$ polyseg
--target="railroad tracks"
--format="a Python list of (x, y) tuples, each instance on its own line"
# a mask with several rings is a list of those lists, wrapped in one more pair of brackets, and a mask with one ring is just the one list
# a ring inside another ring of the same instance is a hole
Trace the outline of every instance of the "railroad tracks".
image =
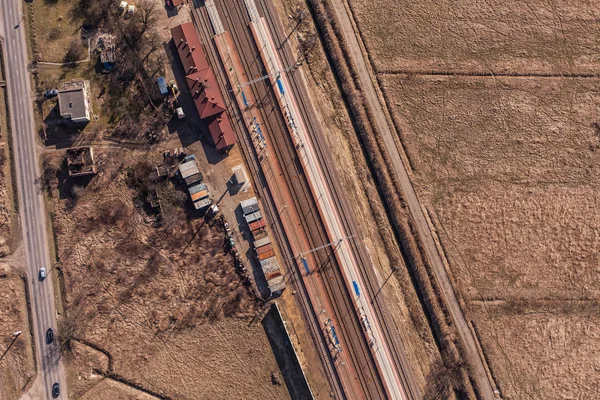
[[(346, 330), (346, 336), (352, 343), (352, 350), (350, 354), (357, 371), (360, 371), (359, 375), (364, 391), (374, 397), (385, 397), (381, 380), (377, 370), (370, 350), (367, 344), (367, 339), (359, 321), (354, 305), (342, 275), (340, 268), (335, 261), (336, 259), (331, 249), (328, 249), (328, 253), (323, 252), (320, 260), (321, 267), (331, 265), (327, 272), (333, 279), (325, 279), (324, 283), (329, 297), (333, 300), (333, 305), (339, 320), (345, 320), (345, 324), (341, 328)], [(305, 209), (300, 217), (302, 224), (307, 227), (310, 245), (314, 247), (330, 240), (326, 234), (323, 224), (318, 215), (313, 212), (316, 206), (305, 179), (300, 179), (302, 184), (300, 195), (295, 196), (295, 199), (305, 198), (303, 204), (297, 203), (298, 209)], [(278, 150), (277, 155), (281, 162), (288, 165), (297, 159), (297, 153), (282, 116), (277, 120), (280, 128), (277, 132), (283, 132), (284, 150)], [(302, 175), (302, 165), (298, 162), (294, 165), (297, 175), (290, 177), (289, 172), (285, 171), (288, 182), (293, 178)], [(317, 227), (320, 241), (316, 241), (309, 234), (316, 232), (311, 227)], [(279, 143), (277, 148), (281, 149), (281, 137), (274, 140)], [(298, 188), (291, 188), (297, 192)], [(309, 220), (308, 215), (313, 215)]]
[[(254, 146), (242, 113), (231, 90), (222, 68), (215, 68), (215, 72), (220, 85), (228, 95), (227, 110), (235, 120), (234, 126), (238, 142), (242, 150), (242, 154), (253, 173), (251, 174), (258, 192), (263, 202), (264, 210), (271, 222), (271, 226), (277, 239), (286, 262), (287, 268), (295, 282), (298, 290), (297, 297), (301, 312), (308, 325), (311, 336), (318, 349), (318, 353), (325, 371), (333, 395), (338, 399), (346, 399), (341, 387), (341, 383), (323, 333), (318, 322), (318, 319), (310, 302), (307, 289), (303, 281), (297, 264), (290, 260), (294, 260), (290, 245), (283, 231), (282, 222), (278, 213), (264, 173), (260, 164), (259, 157)], [(212, 32), (210, 32), (210, 19), (199, 9), (192, 9), (192, 17), (196, 26), (203, 38), (203, 42), (212, 47)], [(214, 50), (205, 52), (213, 66), (223, 67)], [(237, 34), (232, 31), (232, 35)]]
[[(260, 99), (260, 110), (263, 117), (263, 124), (271, 134), (270, 138), (274, 144), (275, 154), (280, 164), (285, 166), (283, 173), (293, 193), (293, 201), (296, 208), (301, 211), (299, 215), (301, 224), (307, 233), (308, 242), (311, 247), (317, 247), (329, 241), (322, 222), (315, 210), (315, 205), (294, 146), (288, 134), (288, 129), (282, 114), (276, 107), (277, 102), (268, 81), (255, 85), (250, 88), (255, 98)], [(324, 285), (333, 307), (338, 321), (344, 321), (340, 328), (349, 345), (349, 354), (360, 381), (363, 391), (373, 398), (385, 398), (384, 389), (360, 322), (339, 267), (335, 263), (335, 257), (329, 248), (317, 253), (322, 272), (325, 266), (333, 266), (323, 271), (331, 279), (323, 279)], [(230, 29), (237, 48), (241, 50), (242, 60), (248, 76), (261, 75), (265, 73), (260, 64), (259, 52), (247, 29), (249, 23), (247, 13), (236, 6), (230, 7), (220, 3), (225, 20), (234, 24), (239, 29)], [(269, 112), (264, 110), (271, 105), (273, 106)], [(298, 268), (295, 263), (293, 269)]]
[[(389, 311), (375, 296), (379, 290), (377, 281), (373, 276), (371, 270), (371, 262), (361, 241), (353, 239), (350, 244), (354, 256), (360, 265), (359, 269), (383, 332), (400, 378), (409, 399), (420, 399), (420, 392), (414, 381), (402, 344), (397, 340), (398, 336), (389, 325), (391, 318)], [(324, 145), (320, 134), (314, 123), (312, 114), (306, 105), (305, 96), (301, 91), (294, 73), (288, 73), (287, 75), (307, 128), (310, 138), (314, 145), (321, 169), (323, 171), (337, 208), (345, 231), (347, 235), (353, 235), (358, 232), (355, 221), (347, 216), (349, 207), (344, 197), (340, 195), (341, 189), (337, 180), (332, 172), (331, 161), (323, 152)], [(286, 40), (281, 41), (278, 26), (274, 19), (267, 0), (259, 0), (263, 13), (269, 25), (283, 62), (287, 64), (296, 62), (295, 58), (284, 46)]]

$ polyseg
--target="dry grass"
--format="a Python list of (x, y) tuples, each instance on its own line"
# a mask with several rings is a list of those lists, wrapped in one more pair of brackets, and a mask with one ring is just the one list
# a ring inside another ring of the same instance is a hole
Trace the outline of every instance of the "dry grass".
[[(31, 4), (31, 8), (33, 13), (33, 22), (30, 28), (34, 37), (35, 47), (35, 52), (41, 56), (41, 61), (62, 63), (74, 39), (80, 39), (80, 31), (81, 21), (72, 17), (71, 10), (77, 1), (73, 0), (47, 1), (36, 1)], [(84, 54), (82, 58), (86, 58)]]
[[(576, 300), (596, 299), (599, 292), (598, 254), (600, 215), (596, 209), (600, 176), (598, 168), (600, 139), (597, 127), (598, 88), (600, 81), (596, 79), (513, 77), (450, 77), (410, 74), (379, 77), (415, 173), (414, 181), (421, 200), (434, 211), (441, 237), (460, 296), (465, 300), (469, 317), (474, 320), (496, 380), (502, 393), (513, 399), (585, 397), (590, 393), (589, 365), (594, 362), (597, 322), (564, 305)], [(479, 300), (519, 302), (522, 306), (517, 311), (501, 308), (493, 315), (479, 311)], [(550, 316), (539, 301), (549, 301), (557, 304)], [(568, 356), (563, 362), (565, 348), (577, 354), (577, 363)], [(579, 333), (573, 326), (587, 327), (585, 333)], [(553, 338), (562, 338), (561, 346), (554, 345)]]
[(369, 50), (372, 62), (378, 71), (396, 70), (413, 71), (461, 71), (539, 73), (596, 73), (600, 60), (595, 44), (598, 33), (598, 6), (592, 2), (550, 2), (541, 0), (525, 1), (488, 1), (484, 2), (437, 0), (416, 0), (404, 1), (401, 6), (395, 6), (388, 0), (349, 0), (362, 36)]
[[(78, 343), (88, 343), (104, 351), (111, 360), (108, 366), (101, 369), (102, 373), (128, 381), (155, 393), (178, 399), (259, 397), (286, 398), (286, 387), (272, 386), (269, 373), (278, 369), (264, 332), (260, 326), (247, 326), (259, 307), (254, 297), (243, 287), (234, 271), (232, 258), (223, 252), (223, 235), (200, 220), (188, 220), (181, 209), (179, 225), (156, 228), (156, 216), (145, 213), (143, 204), (133, 205), (138, 193), (126, 185), (128, 168), (149, 155), (120, 150), (120, 155), (98, 151), (98, 160), (127, 160), (124, 166), (104, 164), (100, 175), (92, 180), (75, 204), (65, 196), (59, 197), (58, 179), (52, 179), (50, 183), (56, 217), (54, 223), (61, 259), (67, 309), (67, 317), (75, 315), (79, 323), (71, 334), (75, 350)], [(86, 396), (87, 386), (77, 392), (78, 396)], [(59, 153), (51, 156), (56, 164), (61, 160)]]
[(482, 342), (490, 360), (490, 365), (497, 375), (502, 377), (502, 386), (504, 398), (508, 400), (533, 399), (596, 398), (598, 391), (597, 355), (600, 351), (600, 321), (597, 313), (598, 303), (594, 301), (567, 308), (562, 304), (536, 305), (535, 309), (531, 308), (514, 313), (493, 305), (488, 305), (486, 310), (481, 307), (474, 307), (477, 318)]
[(433, 204), (444, 231), (444, 242), (450, 254), (456, 278), (470, 287), (464, 294), (468, 297), (499, 298), (512, 297), (595, 297), (598, 292), (598, 239), (595, 234), (600, 226), (600, 214), (596, 209), (597, 189), (599, 185), (600, 137), (595, 127), (595, 110), (600, 101), (597, 91), (599, 80), (508, 78), (492, 80), (487, 78), (401, 77), (385, 79), (386, 92), (393, 99), (397, 118), (403, 129), (403, 140), (416, 172), (416, 182), (423, 200)]
[[(411, 163), (419, 198), (433, 213), (460, 297), (465, 300), (467, 317), (474, 320), (496, 380), (504, 395), (514, 398), (557, 398), (590, 396), (590, 379), (584, 378), (592, 367), (594, 333), (579, 335), (566, 328), (569, 322), (582, 327), (586, 319), (579, 310), (564, 305), (574, 300), (595, 301), (598, 293), (598, 237), (600, 222), (596, 211), (600, 130), (596, 116), (599, 80), (572, 77), (595, 73), (599, 59), (592, 42), (597, 35), (597, 9), (591, 4), (570, 5), (541, 2), (408, 2), (399, 7), (385, 0), (367, 1), (348, 0), (350, 4), (389, 109)], [(395, 182), (387, 176), (385, 155), (379, 155), (368, 110), (362, 110), (360, 88), (335, 26), (336, 22), (320, 2), (309, 1), (320, 25), (321, 34), (342, 87), (375, 180), (382, 193), (393, 224), (408, 257), (406, 263), (417, 268), (416, 281), (436, 324), (445, 319), (436, 315), (435, 284), (429, 287), (419, 260), (420, 245), (410, 240), (411, 227), (403, 226), (406, 215), (399, 202), (393, 199)], [(540, 301), (555, 301), (555, 323), (539, 323), (533, 336), (564, 337), (591, 351), (582, 356), (582, 366), (556, 363), (539, 375), (548, 361), (560, 357), (560, 351), (535, 340), (513, 344), (509, 335), (521, 328), (523, 339), (528, 332), (527, 315), (546, 312)], [(501, 308), (495, 316), (477, 311), (480, 299), (505, 301), (519, 308)], [(488, 74), (492, 72), (522, 77), (466, 76), (442, 76), (446, 74)], [(519, 367), (517, 380), (506, 358)], [(493, 341), (495, 332), (504, 339), (502, 344)], [(572, 381), (582, 382), (581, 389), (571, 386)], [(552, 381), (552, 375), (560, 379), (562, 386)], [(571, 75), (564, 79), (550, 75)], [(513, 316), (517, 327), (510, 327)]]
[(16, 273), (6, 266), (0, 266), (0, 357), (13, 341), (13, 332), (21, 330), (21, 334), (15, 341), (0, 361), (0, 398), (8, 400), (15, 400), (20, 398), (30, 380), (35, 376), (35, 368), (33, 360), (31, 337), (28, 320), (24, 282)]

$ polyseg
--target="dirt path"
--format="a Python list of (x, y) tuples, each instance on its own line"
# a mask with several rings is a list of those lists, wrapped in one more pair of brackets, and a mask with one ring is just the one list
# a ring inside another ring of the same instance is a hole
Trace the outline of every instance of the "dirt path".
[(489, 399), (495, 398), (492, 386), (489, 380), (484, 363), (480, 355), (473, 335), (462, 312), (445, 269), (444, 264), (435, 244), (433, 236), (417, 197), (395, 141), (394, 134), (390, 129), (386, 119), (386, 114), (381, 104), (367, 65), (364, 58), (349, 15), (345, 6), (344, 2), (332, 2), (343, 34), (348, 42), (348, 49), (352, 58), (366, 98), (375, 118), (375, 122), (377, 129), (381, 135), (393, 164), (395, 172), (404, 192), (405, 197), (421, 239), (428, 258), (432, 266), (438, 282), (443, 291), (443, 299), (456, 325), (471, 364), (474, 368), (473, 375), (484, 398)]

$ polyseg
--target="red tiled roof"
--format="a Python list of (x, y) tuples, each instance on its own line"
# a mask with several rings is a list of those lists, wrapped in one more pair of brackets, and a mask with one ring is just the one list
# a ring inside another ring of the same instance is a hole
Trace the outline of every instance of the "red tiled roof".
[(199, 114), (202, 119), (217, 115), (225, 111), (224, 103), (220, 93), (216, 79), (214, 75), (210, 69), (206, 69), (186, 76), (186, 80), (195, 104)]
[(179, 56), (183, 66), (187, 84), (189, 88), (199, 115), (207, 124), (215, 146), (218, 150), (227, 149), (235, 144), (235, 136), (226, 112), (224, 102), (216, 78), (209, 66), (193, 24), (189, 22), (175, 27), (171, 29), (172, 36), (178, 51)]
[(223, 114), (224, 118), (218, 117), (208, 121), (208, 127), (212, 138), (215, 145), (218, 150), (226, 148), (231, 146), (235, 144), (236, 140), (234, 135), (233, 130), (229, 121), (225, 114)]
[(171, 29), (171, 33), (181, 61), (186, 75), (198, 71), (209, 68), (207, 60), (192, 22), (188, 22), (177, 26)]

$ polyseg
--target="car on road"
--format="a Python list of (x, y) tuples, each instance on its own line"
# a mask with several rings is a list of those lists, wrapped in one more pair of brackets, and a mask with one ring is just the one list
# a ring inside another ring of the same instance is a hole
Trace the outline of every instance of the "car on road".
[(45, 279), (46, 277), (46, 269), (44, 268), (40, 268), (39, 273), (39, 277), (40, 281)]
[(57, 398), (60, 394), (60, 392), (59, 383), (54, 383), (52, 387), (52, 396), (53, 398)]
[(51, 344), (54, 340), (54, 333), (52, 329), (53, 328), (49, 328), (46, 333), (46, 342), (47, 344)]
[(52, 90), (48, 90), (42, 95), (47, 98), (51, 98), (57, 96), (59, 94), (57, 90), (55, 89), (50, 89)]

